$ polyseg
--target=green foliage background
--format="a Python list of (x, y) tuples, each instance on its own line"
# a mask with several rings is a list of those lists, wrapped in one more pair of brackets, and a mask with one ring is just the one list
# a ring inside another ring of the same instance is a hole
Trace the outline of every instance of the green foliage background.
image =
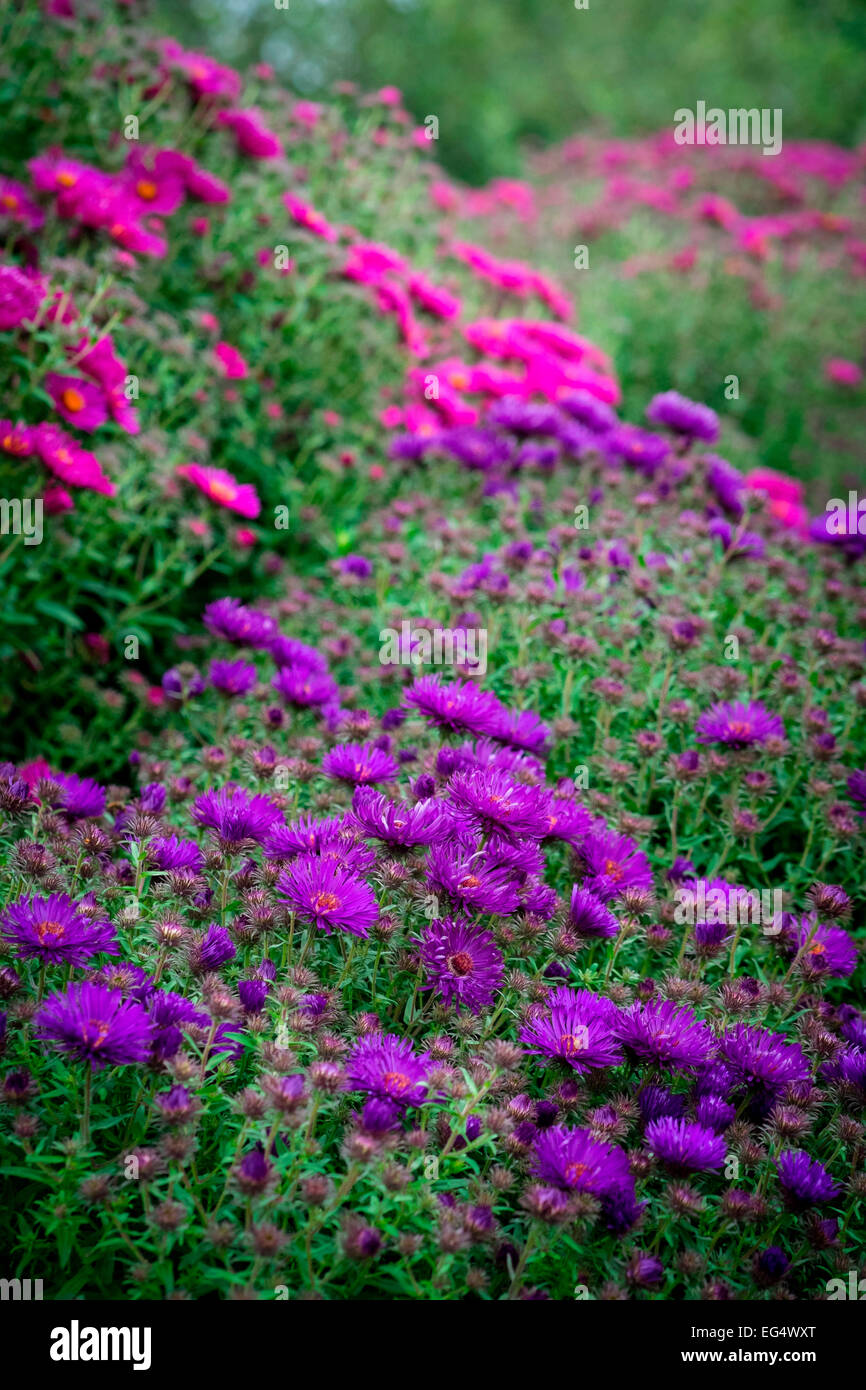
[(476, 182), (518, 169), (522, 141), (552, 142), (590, 125), (615, 135), (635, 134), (668, 126), (676, 109), (702, 98), (718, 106), (782, 107), (786, 138), (823, 138), (851, 146), (866, 138), (862, 91), (866, 37), (866, 7), (861, 0), (733, 0), (667, 0), (659, 5), (640, 0), (588, 0), (588, 9), (576, 10), (571, 0), (289, 0), (289, 9), (277, 9), (273, 0), (194, 0), (157, 0), (154, 10), (162, 28), (240, 67), (247, 61), (270, 61), (287, 84), (305, 96), (322, 96), (335, 79), (354, 80), (366, 89), (392, 83), (403, 89), (409, 109), (420, 119), (434, 113), (440, 118), (440, 159), (454, 174)]

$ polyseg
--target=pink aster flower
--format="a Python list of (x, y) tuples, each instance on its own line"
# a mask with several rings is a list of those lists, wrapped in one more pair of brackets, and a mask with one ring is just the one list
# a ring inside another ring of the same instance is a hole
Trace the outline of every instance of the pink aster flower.
[(57, 411), (66, 422), (86, 432), (92, 432), (99, 428), (109, 417), (105, 398), (99, 386), (82, 378), (51, 373), (45, 377), (44, 387), (53, 400)]
[(248, 376), (249, 370), (247, 363), (237, 349), (226, 342), (218, 342), (214, 348), (214, 353), (225, 377), (229, 379), (242, 379)]
[(114, 497), (117, 490), (103, 472), (100, 464), (94, 455), (80, 447), (74, 439), (57, 426), (46, 423), (36, 427), (33, 432), (36, 450), (45, 466), (63, 482), (75, 487), (80, 487)]
[(328, 242), (335, 243), (339, 240), (339, 232), (331, 224), (308, 203), (288, 192), (283, 197), (283, 201), (287, 209), (295, 221), (301, 226)]
[(770, 738), (785, 738), (785, 730), (781, 719), (767, 710), (763, 705), (756, 701), (744, 703), (717, 703), (699, 717), (696, 726), (697, 742), (705, 744), (715, 744), (736, 749), (742, 749), (764, 743)]
[(31, 230), (38, 230), (44, 224), (44, 215), (41, 209), (31, 198), (27, 189), (24, 185), (0, 175), (0, 216), (5, 216), (23, 223)]
[(234, 134), (240, 151), (256, 159), (268, 159), (280, 157), (283, 152), (282, 144), (276, 136), (268, 129), (260, 112), (254, 109), (221, 111), (218, 117), (218, 124), (230, 128)]
[(254, 487), (249, 484), (241, 484), (228, 472), (218, 468), (191, 463), (177, 467), (176, 472), (200, 489), (208, 498), (223, 507), (247, 518), (254, 519), (260, 514), (261, 504)]
[(9, 331), (28, 321), (35, 319), (45, 295), (44, 285), (17, 265), (0, 265), (0, 331)]

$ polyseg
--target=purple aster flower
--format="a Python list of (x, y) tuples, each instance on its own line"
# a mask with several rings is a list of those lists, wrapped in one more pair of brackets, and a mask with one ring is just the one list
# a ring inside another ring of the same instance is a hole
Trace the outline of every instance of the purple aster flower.
[(699, 717), (696, 727), (697, 742), (705, 744), (715, 744), (735, 749), (742, 749), (765, 742), (770, 738), (785, 738), (785, 730), (781, 719), (770, 712), (756, 700), (745, 703), (717, 703)]
[(177, 703), (201, 694), (205, 688), (205, 681), (197, 671), (185, 676), (176, 668), (172, 667), (165, 671), (161, 679), (161, 687), (170, 702)]
[(650, 1150), (674, 1174), (684, 1174), (690, 1171), (709, 1171), (723, 1166), (726, 1154), (725, 1140), (711, 1129), (699, 1124), (684, 1119), (667, 1116), (652, 1121), (646, 1126), (645, 1137)]
[(263, 1009), (269, 990), (269, 983), (265, 980), (254, 978), (238, 981), (238, 994), (244, 1010), (249, 1013), (260, 1013)]
[(437, 446), (455, 458), (470, 470), (484, 472), (509, 462), (514, 448), (507, 438), (488, 429), (466, 425), (441, 431), (437, 437)]
[(587, 429), (597, 434), (603, 434), (615, 428), (619, 422), (613, 409), (586, 390), (574, 390), (563, 394), (558, 400), (559, 406)]
[(542, 1130), (535, 1139), (535, 1151), (530, 1171), (543, 1182), (564, 1190), (579, 1191), (601, 1196), (621, 1187), (628, 1188), (632, 1181), (627, 1157), (623, 1150), (594, 1138), (589, 1130), (558, 1125)]
[(164, 1122), (168, 1124), (183, 1124), (189, 1121), (196, 1113), (197, 1103), (187, 1088), (179, 1084), (175, 1084), (166, 1092), (161, 1093), (154, 1097), (154, 1102)]
[(719, 436), (719, 421), (715, 411), (705, 405), (694, 402), (673, 390), (655, 395), (647, 406), (646, 417), (650, 422), (690, 439), (699, 439), (707, 443), (713, 443)]
[(360, 1119), (360, 1126), (366, 1133), (376, 1136), (382, 1136), (400, 1128), (402, 1116), (400, 1109), (393, 1101), (381, 1099), (372, 1095), (365, 1103)]
[(707, 523), (706, 530), (708, 535), (721, 541), (721, 547), (729, 559), (759, 560), (765, 558), (766, 546), (762, 536), (754, 532), (736, 532), (728, 521), (720, 517), (714, 517)]
[(857, 945), (852, 938), (842, 927), (820, 923), (813, 914), (797, 918), (786, 916), (784, 928), (779, 938), (780, 945), (790, 958), (799, 954), (799, 967), (803, 973), (843, 978), (852, 974), (856, 967), (858, 959)]
[(147, 1000), (148, 1015), (153, 1027), (152, 1052), (154, 1060), (161, 1061), (174, 1057), (183, 1044), (184, 1032), (191, 1029), (210, 1030), (211, 1020), (208, 1014), (198, 1009), (183, 996), (171, 991), (159, 990)]
[(203, 867), (203, 855), (199, 846), (193, 841), (185, 841), (173, 834), (166, 837), (157, 837), (149, 841), (146, 848), (148, 862), (153, 864), (157, 869), (165, 871), (188, 870), (195, 874), (199, 874)]
[(527, 787), (515, 781), (507, 774), (495, 769), (456, 774), (449, 782), (449, 793), (461, 819), (479, 832), (486, 834), (497, 834), (510, 841), (524, 838), (537, 840), (543, 837), (548, 827), (544, 798), (538, 788)]
[(346, 1089), (365, 1092), (404, 1108), (422, 1104), (427, 1096), (431, 1063), (429, 1053), (416, 1054), (411, 1041), (394, 1034), (371, 1033), (362, 1036), (350, 1054), (346, 1066)]
[(234, 697), (246, 695), (253, 689), (257, 681), (256, 667), (241, 660), (232, 661), (217, 659), (211, 662), (208, 677), (211, 686), (226, 697)]
[(302, 671), (316, 671), (322, 673), (327, 673), (327, 658), (315, 648), (278, 632), (268, 643), (268, 649), (278, 667), (292, 667)]
[(582, 1073), (599, 1068), (619, 1065), (622, 1061), (621, 1048), (613, 1027), (614, 1006), (608, 1001), (584, 991), (574, 991), (565, 986), (552, 992), (549, 1013), (531, 1018), (520, 1031), (520, 1040), (526, 1044), (528, 1053), (561, 1059), (577, 1072)]
[(511, 747), (532, 753), (543, 753), (551, 731), (532, 710), (512, 711), (503, 709), (492, 736)]
[(618, 897), (628, 888), (636, 888), (651, 892), (653, 885), (652, 871), (646, 856), (631, 839), (612, 830), (605, 828), (589, 831), (579, 849), (579, 856), (585, 871), (584, 887), (606, 902)]
[(789, 1150), (779, 1155), (776, 1165), (780, 1183), (791, 1205), (799, 1210), (830, 1201), (840, 1194), (841, 1188), (832, 1178), (821, 1163), (812, 1159), (803, 1150)]
[(104, 953), (115, 956), (120, 952), (113, 925), (108, 921), (94, 921), (80, 911), (80, 905), (65, 894), (60, 893), (44, 898), (22, 898), (7, 907), (0, 919), (3, 937), (12, 944), (23, 959), (37, 959), (43, 964), (60, 963), (73, 966), (85, 965), (95, 954)]
[(216, 923), (211, 923), (204, 932), (197, 937), (190, 948), (190, 960), (197, 972), (204, 973), (217, 970), (236, 955), (236, 948), (227, 929)]
[(306, 814), (290, 825), (276, 827), (265, 841), (265, 858), (285, 862), (303, 855), (313, 854), (322, 859), (336, 860), (344, 869), (360, 874), (367, 872), (376, 861), (376, 852), (356, 837), (356, 832), (348, 817), (317, 819)]
[(587, 808), (573, 799), (565, 797), (551, 796), (546, 805), (546, 810), (548, 817), (548, 827), (544, 838), (559, 840), (577, 847), (582, 841), (584, 836), (593, 828), (593, 817)]
[(529, 402), (520, 396), (512, 395), (502, 397), (491, 406), (487, 416), (488, 421), (513, 433), (531, 435), (556, 435), (561, 427), (562, 421), (559, 411), (551, 404)]
[(282, 666), (270, 683), (286, 704), (290, 704), (301, 708), (325, 705), (339, 698), (339, 688), (329, 673), (305, 667)]
[(211, 603), (205, 608), (203, 616), (204, 625), (212, 634), (239, 645), (245, 645), (256, 649), (265, 648), (277, 633), (276, 624), (266, 614), (243, 605), (240, 600), (226, 597)]
[(567, 923), (568, 929), (583, 938), (610, 938), (618, 934), (620, 925), (618, 920), (601, 899), (586, 889), (574, 885), (572, 891)]
[(446, 684), (437, 676), (421, 676), (403, 695), (403, 704), (411, 709), (415, 709), (435, 727), (451, 732), (467, 732), (482, 735), (493, 735), (502, 724), (504, 715), (503, 707), (492, 693), (479, 690), (471, 681), (456, 680)]
[(83, 1062), (89, 1062), (94, 1070), (107, 1065), (142, 1063), (147, 1059), (152, 1027), (145, 1011), (136, 1001), (124, 999), (121, 993), (87, 982), (71, 984), (63, 991), (51, 995), (36, 1013), (34, 1023), (36, 1036)]
[(429, 844), (440, 835), (444, 818), (442, 803), (434, 800), (420, 801), (413, 805), (403, 802), (395, 802), (369, 787), (357, 787), (353, 795), (352, 817), (364, 833), (389, 845), (408, 848)]
[(467, 921), (445, 918), (431, 921), (417, 941), (421, 961), (434, 989), (449, 1005), (453, 1003), (457, 1010), (464, 1004), (475, 1015), (493, 1002), (495, 992), (501, 988), (504, 979), (503, 958), (491, 932), (477, 928)]
[(339, 559), (338, 566), (340, 572), (361, 579), (369, 578), (373, 573), (373, 567), (371, 563), (366, 557), (356, 554), (349, 554)]
[(682, 1117), (685, 1112), (685, 1097), (672, 1092), (665, 1087), (654, 1085), (641, 1087), (637, 1099), (644, 1124), (661, 1117)]
[(861, 818), (866, 818), (866, 770), (855, 768), (847, 778), (846, 784), (850, 797), (865, 809), (855, 813)]
[(670, 446), (666, 440), (655, 434), (630, 424), (624, 424), (616, 427), (604, 436), (604, 446), (609, 455), (622, 460), (648, 477), (652, 478), (669, 453)]
[(717, 1132), (723, 1132), (734, 1119), (736, 1115), (736, 1109), (734, 1105), (717, 1095), (710, 1094), (699, 1097), (695, 1109), (696, 1120), (701, 1124)]
[(707, 467), (706, 480), (709, 487), (724, 510), (736, 521), (740, 521), (744, 513), (744, 500), (746, 493), (744, 476), (724, 459), (714, 455), (706, 455), (704, 461)]
[(484, 851), (466, 847), (457, 841), (451, 840), (432, 846), (427, 858), (427, 884), (437, 894), (441, 894), (466, 911), (507, 915), (517, 910), (520, 903), (520, 896), (510, 868), (492, 863)]
[(201, 825), (212, 830), (224, 850), (238, 850), (249, 840), (262, 843), (276, 822), (282, 820), (282, 811), (264, 795), (250, 794), (241, 788), (230, 784), (218, 790), (209, 789), (196, 798), (192, 810), (193, 818)]
[(737, 1024), (720, 1038), (720, 1052), (730, 1068), (736, 1082), (752, 1090), (773, 1095), (785, 1089), (788, 1085), (809, 1080), (811, 1076), (810, 1066), (799, 1045), (791, 1042), (783, 1035), (743, 1024)]
[(827, 1071), (833, 1071), (832, 1079), (837, 1079), (846, 1083), (858, 1092), (861, 1100), (866, 1100), (866, 1051), (858, 1047), (849, 1048), (838, 1054), (833, 1063), (827, 1065)]
[(360, 937), (367, 937), (371, 928), (378, 919), (378, 907), (375, 895), (367, 883), (335, 860), (306, 855), (294, 860), (278, 877), (277, 886), (282, 896), (303, 921), (330, 934), (334, 927)]
[(649, 1060), (657, 1066), (688, 1070), (699, 1066), (715, 1055), (717, 1046), (715, 1037), (707, 1025), (696, 1018), (692, 1010), (668, 1000), (633, 1005), (617, 1022), (616, 1031), (626, 1049), (635, 1056)]
[(323, 758), (322, 769), (327, 776), (354, 785), (367, 785), (396, 779), (399, 771), (399, 764), (395, 759), (372, 743), (335, 745)]
[(50, 780), (63, 790), (56, 807), (71, 819), (87, 819), (100, 817), (105, 809), (105, 791), (92, 778), (81, 778), (74, 774), (51, 773)]

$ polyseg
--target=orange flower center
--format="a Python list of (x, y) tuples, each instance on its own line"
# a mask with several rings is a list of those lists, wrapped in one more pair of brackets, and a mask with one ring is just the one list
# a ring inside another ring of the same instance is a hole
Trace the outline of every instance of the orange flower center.
[(143, 200), (150, 201), (154, 200), (158, 194), (158, 185), (149, 179), (141, 179), (136, 185), (136, 191)]
[(605, 861), (605, 875), (615, 882), (620, 882), (624, 875), (624, 870), (621, 864), (616, 861), (609, 859)]
[(476, 888), (480, 886), (480, 880), (473, 875), (469, 874), (460, 880), (458, 886), (461, 889), (465, 889)]
[(220, 503), (227, 504), (235, 500), (236, 494), (236, 490), (232, 485), (218, 481), (213, 481), (209, 483), (209, 491), (211, 496)]
[(59, 184), (64, 187), (72, 187), (76, 184), (78, 176), (74, 173), (70, 171), (62, 171), (57, 174), (56, 179)]
[(572, 1056), (585, 1049), (586, 1045), (586, 1038), (574, 1034), (568, 1033), (561, 1036), (560, 1043), (565, 1056)]
[(2, 447), (4, 451), (13, 454), (24, 454), (27, 450), (26, 439), (10, 434), (2, 438)]
[(85, 408), (85, 400), (82, 394), (75, 388), (70, 387), (63, 390), (61, 396), (61, 400), (66, 409), (72, 412), (78, 412)]
[(566, 1165), (564, 1172), (564, 1177), (569, 1184), (576, 1184), (582, 1176), (587, 1170), (587, 1165), (579, 1162), (573, 1162)]
[(318, 912), (332, 911), (336, 909), (340, 906), (340, 899), (332, 893), (322, 892), (317, 895), (315, 902), (316, 908)]
[(404, 1093), (412, 1085), (411, 1080), (406, 1074), (398, 1072), (389, 1072), (384, 1074), (383, 1079), (383, 1083), (386, 1090), (400, 1094)]
[(749, 736), (751, 733), (751, 724), (747, 721), (735, 722), (729, 723), (728, 728), (729, 733), (738, 736)]
[(15, 194), (8, 192), (3, 194), (0, 200), (3, 206), (11, 210), (15, 210), (19, 205), (19, 200)]
[(48, 938), (55, 940), (61, 938), (65, 932), (65, 924), (51, 920), (41, 922), (36, 925), (36, 933), (41, 944)]

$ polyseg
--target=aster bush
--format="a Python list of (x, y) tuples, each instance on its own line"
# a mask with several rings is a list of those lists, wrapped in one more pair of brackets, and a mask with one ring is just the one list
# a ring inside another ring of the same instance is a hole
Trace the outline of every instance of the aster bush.
[[(39, 572), (33, 619), (49, 626), (19, 649), (45, 721), (0, 764), (1, 1242), (10, 1272), (41, 1273), (50, 1298), (819, 1299), (861, 1259), (866, 1205), (866, 1014), (863, 1009), (864, 606), (858, 541), (810, 526), (802, 484), (785, 474), (754, 480), (725, 456), (732, 420), (670, 385), (629, 416), (612, 361), (571, 325), (572, 305), (554, 278), (449, 233), (441, 251), (413, 189), (450, 205), (390, 89), (327, 109), (297, 102), (261, 72), (250, 79), (162, 40), (129, 45), (131, 16), (38, 25), (26, 5), (13, 11), (6, 38), (55, 94), (54, 132), (16, 125), (29, 180), (8, 178), (12, 247), (0, 274), (0, 334), (9, 365), (7, 456), (79, 490), (46, 548), (14, 548), (3, 560), (22, 587)], [(133, 78), (159, 124), (146, 148), (94, 137)], [(69, 674), (94, 607), (109, 651), (100, 684)], [(149, 676), (132, 682), (109, 653), (134, 621), (148, 631)], [(298, 495), (303, 525), (282, 551), (259, 519)], [(118, 385), (132, 362), (164, 384), (133, 404)], [(286, 235), (296, 264), (278, 281), (272, 247)], [(79, 742), (62, 730), (90, 707), (97, 713)], [(388, 244), (374, 239), (384, 205), (395, 222)], [(184, 199), (214, 203), (205, 227)]]

